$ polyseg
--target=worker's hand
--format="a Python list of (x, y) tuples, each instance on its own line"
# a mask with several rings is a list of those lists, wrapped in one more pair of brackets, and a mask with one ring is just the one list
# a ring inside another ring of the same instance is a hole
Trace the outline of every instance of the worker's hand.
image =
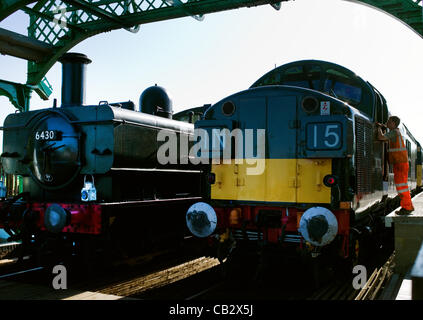
[(387, 128), (386, 125), (382, 124), (378, 122), (374, 123), (379, 127), (383, 128)]

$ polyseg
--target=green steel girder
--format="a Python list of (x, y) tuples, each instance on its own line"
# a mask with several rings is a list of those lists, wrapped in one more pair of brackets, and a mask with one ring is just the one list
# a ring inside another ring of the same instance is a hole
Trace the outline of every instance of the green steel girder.
[[(100, 33), (116, 29), (123, 28), (134, 32), (138, 30), (137, 26), (151, 22), (182, 17), (190, 15), (198, 17), (208, 13), (244, 7), (271, 4), (276, 8), (280, 1), (270, 0), (48, 0), (38, 1), (32, 9), (26, 5), (35, 1), (23, 0), (2, 0), (2, 9), (0, 16), (0, 20), (7, 14), (14, 10), (21, 9), (30, 15), (30, 25), (28, 29), (28, 36), (55, 47), (42, 61), (28, 62), (28, 76), (27, 83), (33, 85), (38, 84), (47, 72), (60, 56), (85, 39)], [(422, 0), (345, 0), (367, 5), (385, 12), (402, 21), (421, 36), (423, 36)]]
[(373, 8), (383, 12), (391, 16), (400, 21), (416, 33), (423, 38), (423, 15), (422, 0), (343, 0), (356, 3), (366, 5)]
[(29, 101), (32, 88), (26, 85), (12, 82), (3, 80), (0, 80), (0, 95), (3, 95), (9, 98), (10, 102), (21, 112), (28, 111), (29, 109)]
[[(122, 28), (135, 33), (141, 24), (191, 15), (201, 21), (203, 14), (243, 7), (270, 4), (277, 10), (280, 5), (280, 0), (137, 0), (43, 0), (39, 1), (23, 0), (0, 0), (0, 22), (17, 10), (21, 10), (29, 15), (30, 19), (28, 30), (28, 37), (3, 30), (0, 36), (0, 44), (5, 44), (5, 48), (1, 48), (0, 52), (28, 59), (28, 75), (26, 85), (6, 82), (1, 82), (0, 95), (6, 95), (15, 107), (22, 111), (29, 110), (29, 99), (33, 89), (46, 101), (51, 93), (51, 88), (44, 76), (57, 60), (61, 56), (81, 41), (100, 33)], [(29, 52), (29, 45), (33, 51)]]
[[(140, 25), (152, 22), (189, 16), (202, 20), (204, 14), (239, 8), (270, 4), (276, 9), (280, 9), (280, 3), (287, 0), (134, 0), (43, 0), (39, 1), (23, 0), (0, 0), (0, 21), (7, 17), (17, 10), (22, 10), (30, 16), (30, 24), (28, 28), (28, 38), (44, 43), (50, 50), (44, 53), (44, 58), (33, 61), (28, 61), (28, 70), (27, 85), (31, 87), (42, 88), (42, 79), (58, 58), (83, 40), (100, 33), (122, 28), (132, 32), (137, 32)], [(422, 0), (343, 0), (369, 6), (382, 11), (400, 20), (423, 38), (423, 23)], [(49, 90), (36, 90), (40, 93), (44, 93), (44, 99)]]
[(16, 11), (31, 3), (35, 2), (37, 1), (29, 0), (3, 0), (1, 1), (0, 2), (0, 21), (1, 21)]
[(28, 76), (27, 83), (32, 85), (37, 84), (62, 54), (64, 54), (81, 41), (100, 33), (122, 28), (136, 32), (139, 25), (152, 22), (188, 16), (199, 16), (208, 13), (244, 7), (280, 3), (278, 0), (169, 0), (127, 0), (123, 1), (109, 0), (92, 0), (88, 1), (80, 0), (52, 0), (39, 3), (31, 9), (23, 8), (30, 16), (30, 25), (28, 29), (29, 37), (42, 41), (54, 46), (54, 50), (41, 62), (28, 62)]
[(40, 82), (40, 83), (34, 86), (12, 82), (0, 79), (0, 96), (6, 96), (9, 100), (19, 111), (24, 112), (29, 110), (30, 99), (32, 91), (35, 90), (40, 97), (45, 100), (48, 100), (48, 98), (52, 92), (52, 88), (50, 84), (45, 77)]

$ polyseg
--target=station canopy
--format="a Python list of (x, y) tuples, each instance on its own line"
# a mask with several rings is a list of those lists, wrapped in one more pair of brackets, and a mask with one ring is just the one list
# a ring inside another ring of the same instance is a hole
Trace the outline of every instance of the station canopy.
[[(28, 60), (27, 84), (19, 84), (4, 80), (0, 80), (0, 95), (6, 95), (15, 107), (22, 111), (29, 110), (29, 98), (33, 89), (42, 97), (46, 101), (51, 93), (52, 89), (45, 76), (48, 71), (60, 57), (81, 41), (97, 34), (117, 29), (123, 29), (135, 33), (140, 29), (140, 25), (152, 22), (189, 16), (201, 21), (205, 14), (227, 10), (264, 5), (270, 5), (279, 11), (282, 1), (268, 0), (120, 0), (43, 0), (39, 1), (23, 0), (1, 0), (0, 5), (0, 22), (15, 12), (20, 10), (29, 15), (28, 35), (22, 35), (0, 27), (0, 53)], [(386, 13), (400, 20), (423, 38), (422, 0), (369, 0), (365, 1), (343, 0), (370, 6)]]

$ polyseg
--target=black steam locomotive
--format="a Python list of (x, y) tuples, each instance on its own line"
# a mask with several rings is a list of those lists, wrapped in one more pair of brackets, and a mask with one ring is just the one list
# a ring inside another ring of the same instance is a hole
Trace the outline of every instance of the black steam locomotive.
[(2, 165), (6, 173), (23, 176), (23, 193), (0, 202), (0, 226), (10, 234), (12, 239), (20, 239), (26, 242), (42, 242), (51, 235), (68, 239), (73, 245), (85, 236), (93, 236), (97, 239), (113, 239), (127, 249), (132, 242), (136, 248), (151, 247), (156, 239), (182, 233), (184, 228), (179, 222), (178, 212), (182, 212), (200, 195), (200, 171), (190, 164), (161, 164), (156, 154), (163, 143), (157, 137), (160, 131), (172, 132), (178, 137), (177, 141), (193, 135), (193, 124), (172, 120), (172, 103), (164, 88), (154, 86), (146, 89), (140, 97), (140, 111), (135, 111), (134, 102), (112, 103), (103, 100), (97, 105), (85, 105), (85, 66), (91, 62), (84, 54), (68, 53), (61, 58), (62, 68), (62, 102), (61, 107), (11, 114), (6, 119), (3, 126), (4, 134)]

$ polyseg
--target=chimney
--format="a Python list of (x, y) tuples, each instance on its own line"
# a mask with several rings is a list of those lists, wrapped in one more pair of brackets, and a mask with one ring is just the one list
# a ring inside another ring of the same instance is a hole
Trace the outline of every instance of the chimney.
[(79, 53), (65, 53), (59, 60), (62, 64), (62, 78), (61, 107), (65, 107), (80, 106), (85, 103), (85, 85), (86, 79), (85, 77), (86, 65), (92, 62), (86, 55)]

